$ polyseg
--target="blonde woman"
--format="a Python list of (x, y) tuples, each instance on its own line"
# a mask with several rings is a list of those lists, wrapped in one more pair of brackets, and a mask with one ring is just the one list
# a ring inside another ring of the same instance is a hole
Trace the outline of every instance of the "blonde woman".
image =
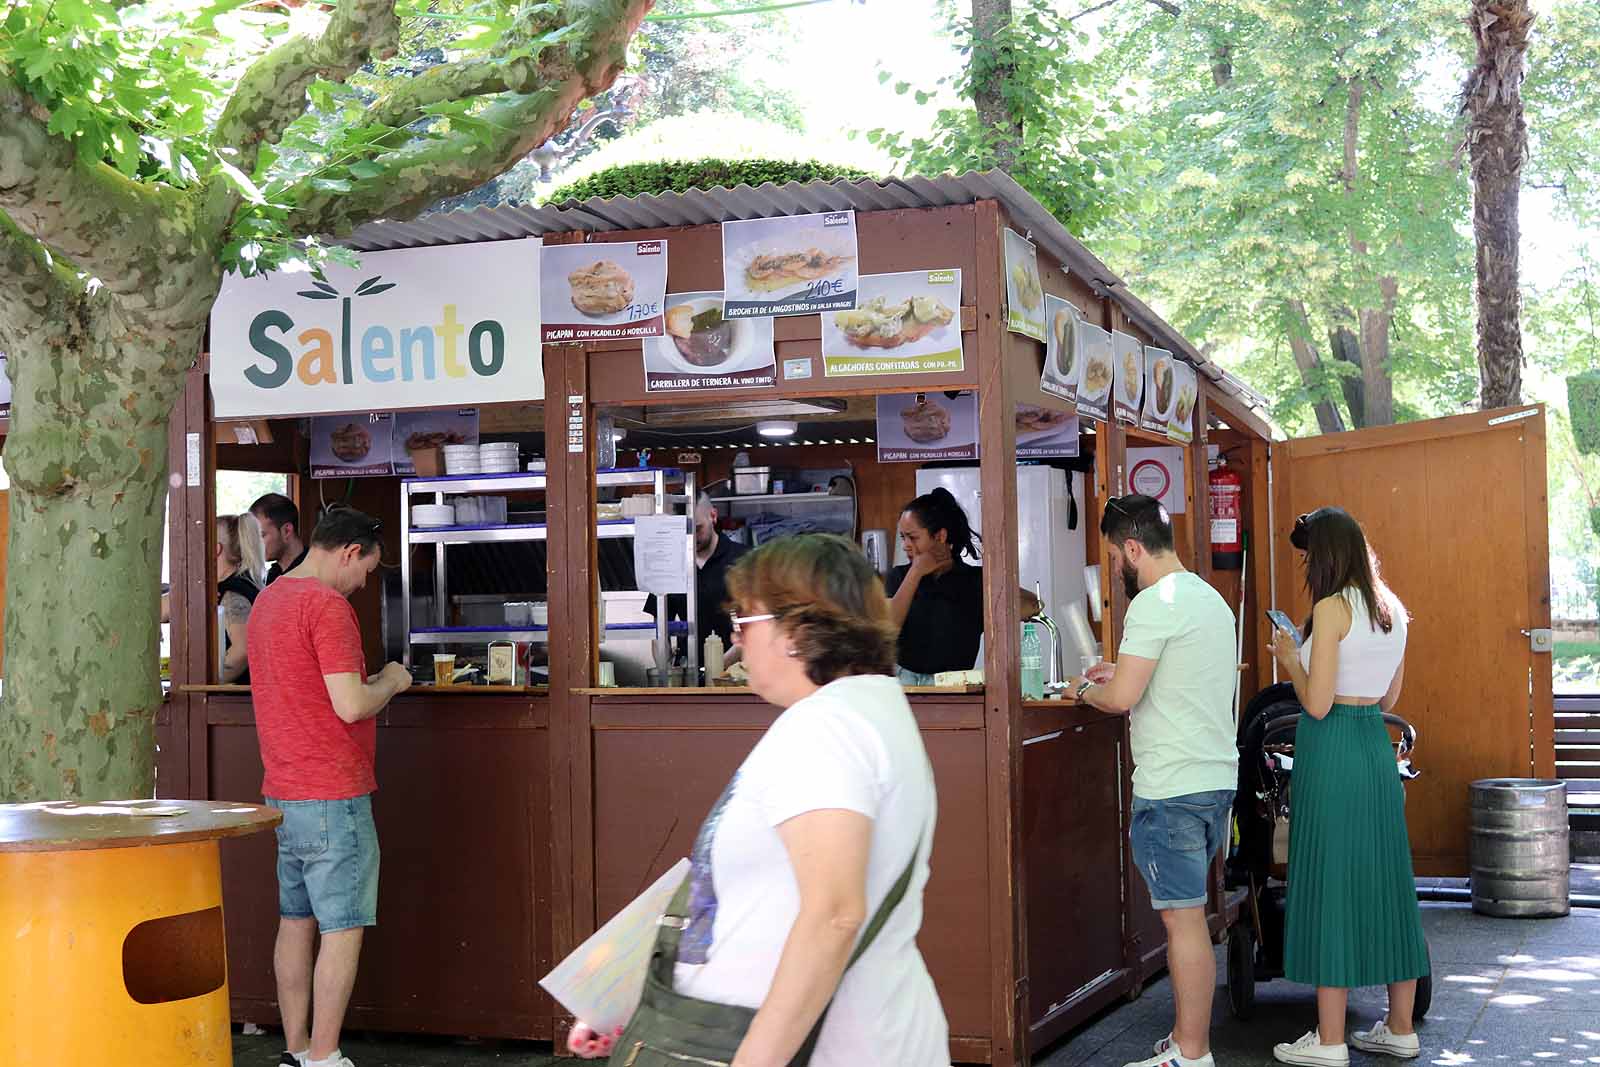
[(222, 637), (224, 644), (224, 659), (219, 682), (223, 684), (249, 684), (246, 627), (253, 603), (261, 589), (266, 569), (265, 554), (259, 523), (251, 513), (219, 516), (216, 528), (217, 587), (222, 619)]

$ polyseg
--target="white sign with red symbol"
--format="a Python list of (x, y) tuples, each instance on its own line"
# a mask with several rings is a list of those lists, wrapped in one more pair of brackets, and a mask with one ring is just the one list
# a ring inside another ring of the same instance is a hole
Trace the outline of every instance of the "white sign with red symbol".
[(1186, 509), (1186, 493), (1184, 450), (1178, 447), (1165, 446), (1146, 448), (1127, 448), (1127, 454), (1129, 491), (1158, 499), (1170, 514), (1184, 514)]

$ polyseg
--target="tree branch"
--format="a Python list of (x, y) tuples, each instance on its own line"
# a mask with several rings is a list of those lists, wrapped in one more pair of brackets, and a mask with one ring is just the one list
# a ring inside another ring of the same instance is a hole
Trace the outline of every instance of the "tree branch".
[(0, 210), (10, 215), (15, 227), (101, 281), (107, 290), (127, 299), (130, 311), (138, 312), (160, 304), (156, 290), (169, 270), (160, 253), (187, 239), (187, 228), (181, 221), (180, 194), (169, 186), (147, 185), (129, 179), (104, 163), (82, 163), (71, 143), (47, 132), (48, 113), (9, 79), (0, 76)]
[[(301, 236), (342, 235), (371, 220), (392, 217), (408, 218), (441, 199), (466, 192), (499, 175), (563, 128), (580, 100), (604, 91), (624, 68), (626, 43), (650, 8), (654, 0), (568, 0), (566, 18), (576, 29), (560, 46), (548, 49), (537, 60), (538, 75), (526, 84), (539, 87), (528, 93), (502, 93), (489, 108), (444, 136), (419, 135), (414, 141), (373, 160), (385, 169), (381, 175), (353, 181), (350, 191), (319, 190), (309, 179), (289, 190), (289, 230)], [(468, 94), (465, 87), (485, 83), (485, 72), (470, 64), (455, 69), (463, 87), (452, 99)], [(440, 93), (451, 76), (441, 73), (425, 92)]]
[(1160, 9), (1169, 15), (1175, 18), (1180, 17), (1182, 10), (1179, 5), (1168, 0), (1147, 0), (1147, 2)]
[(1313, 405), (1321, 433), (1343, 432), (1346, 428), (1342, 415), (1335, 403), (1325, 396), (1325, 384), (1321, 379), (1324, 373), (1320, 356), (1310, 342), (1311, 328), (1305, 306), (1300, 300), (1285, 300), (1288, 339), (1302, 382), (1313, 397)]
[(391, 52), (398, 47), (400, 27), (393, 0), (341, 0), (320, 37), (295, 36), (252, 63), (228, 101), (217, 123), (214, 142), (223, 158), (247, 175), (253, 172), (262, 143), (276, 143), (286, 128), (307, 109), (306, 89), (316, 80), (343, 81), (367, 61), (374, 51)]
[(46, 248), (16, 225), (4, 212), (0, 212), (0, 291), (7, 297), (0, 305), (0, 323), (18, 332), (28, 331), (52, 315), (62, 301), (74, 292), (76, 280), (69, 268), (55, 261)]

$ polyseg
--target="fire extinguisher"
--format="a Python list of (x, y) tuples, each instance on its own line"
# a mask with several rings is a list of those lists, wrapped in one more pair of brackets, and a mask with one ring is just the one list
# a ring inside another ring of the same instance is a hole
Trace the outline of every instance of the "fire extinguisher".
[(1218, 466), (1209, 473), (1210, 515), (1210, 536), (1213, 570), (1239, 570), (1242, 566), (1243, 533), (1242, 512), (1242, 477), (1227, 465), (1227, 452), (1219, 454)]

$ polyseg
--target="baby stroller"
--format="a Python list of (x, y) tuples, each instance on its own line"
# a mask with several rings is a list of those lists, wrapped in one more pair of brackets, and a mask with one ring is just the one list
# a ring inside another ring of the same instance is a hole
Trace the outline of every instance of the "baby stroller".
[[(1283, 977), (1284, 926), (1286, 903), (1287, 853), (1295, 727), (1302, 708), (1289, 682), (1269, 686), (1250, 701), (1239, 721), (1239, 782), (1233, 809), (1239, 839), (1226, 867), (1226, 884), (1230, 890), (1245, 889), (1246, 897), (1239, 921), (1227, 933), (1227, 985), (1231, 1011), (1242, 1020), (1253, 1014), (1255, 983)], [(1397, 769), (1407, 781), (1419, 776), (1408, 758), (1417, 741), (1415, 727), (1396, 715), (1384, 714), (1384, 723), (1398, 731)], [(1432, 973), (1418, 980), (1413, 1018), (1423, 1020), (1431, 1004)]]

